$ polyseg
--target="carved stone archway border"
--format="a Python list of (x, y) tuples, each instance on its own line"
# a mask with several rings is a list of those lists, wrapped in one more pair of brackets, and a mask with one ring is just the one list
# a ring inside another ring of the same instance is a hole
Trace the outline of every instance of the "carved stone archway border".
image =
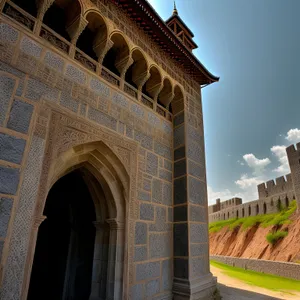
[[(39, 225), (43, 219), (43, 212), (44, 206), (47, 196), (52, 184), (51, 179), (52, 169), (55, 163), (60, 157), (62, 153), (76, 146), (88, 143), (100, 141), (106, 144), (112, 151), (122, 162), (129, 176), (129, 191), (124, 191), (126, 204), (125, 221), (125, 236), (123, 284), (123, 299), (128, 299), (129, 291), (129, 285), (133, 283), (134, 278), (133, 269), (134, 245), (134, 227), (135, 221), (138, 217), (137, 188), (137, 172), (138, 144), (114, 132), (97, 125), (80, 117), (71, 114), (50, 104), (42, 103), (38, 110), (37, 123), (35, 135), (43, 132), (40, 125), (47, 124), (46, 145), (45, 153), (43, 161), (42, 173), (39, 185), (39, 190), (35, 210), (33, 214), (32, 228), (30, 236), (26, 261), (21, 295), (20, 299), (25, 300), (27, 296), (38, 230)], [(39, 122), (40, 116), (44, 122)]]

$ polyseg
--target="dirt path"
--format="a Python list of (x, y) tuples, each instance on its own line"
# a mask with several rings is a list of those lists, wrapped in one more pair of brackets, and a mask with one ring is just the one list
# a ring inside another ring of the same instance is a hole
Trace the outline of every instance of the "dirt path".
[(300, 300), (300, 292), (294, 291), (287, 291), (286, 293), (278, 292), (255, 286), (246, 283), (238, 279), (229, 276), (223, 273), (223, 270), (217, 268), (213, 266), (210, 266), (212, 274), (218, 278), (219, 288), (222, 296), (222, 300), (246, 300), (250, 299), (269, 300), (281, 299), (288, 300), (292, 299), (293, 300)]

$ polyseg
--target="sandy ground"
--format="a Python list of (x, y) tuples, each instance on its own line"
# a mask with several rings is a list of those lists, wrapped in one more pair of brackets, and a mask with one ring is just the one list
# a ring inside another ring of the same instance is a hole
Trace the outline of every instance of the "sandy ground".
[(222, 296), (222, 300), (248, 300), (252, 299), (267, 300), (289, 299), (298, 300), (300, 299), (300, 292), (296, 291), (286, 291), (285, 293), (273, 291), (259, 287), (253, 286), (246, 283), (238, 279), (233, 278), (223, 273), (223, 270), (217, 268), (211, 265), (211, 271), (218, 279), (219, 288)]

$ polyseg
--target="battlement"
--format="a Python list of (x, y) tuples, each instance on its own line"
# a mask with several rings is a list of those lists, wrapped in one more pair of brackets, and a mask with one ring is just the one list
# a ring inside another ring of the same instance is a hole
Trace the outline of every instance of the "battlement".
[(235, 207), (242, 204), (242, 199), (237, 197), (224, 201), (220, 202), (222, 201), (220, 199), (216, 199), (216, 204), (209, 206), (208, 211), (209, 209), (209, 214), (212, 213), (214, 213), (224, 209)]
[(262, 183), (257, 186), (259, 197), (259, 199), (265, 198), (279, 194), (284, 192), (288, 192), (293, 190), (293, 183), (292, 179), (291, 174), (287, 174), (286, 176), (282, 176), (275, 179), (275, 182), (274, 180), (270, 180), (266, 182)]
[(293, 144), (287, 147), (286, 150), (288, 156), (291, 155), (292, 155), (296, 153), (300, 153), (300, 142), (295, 145)]

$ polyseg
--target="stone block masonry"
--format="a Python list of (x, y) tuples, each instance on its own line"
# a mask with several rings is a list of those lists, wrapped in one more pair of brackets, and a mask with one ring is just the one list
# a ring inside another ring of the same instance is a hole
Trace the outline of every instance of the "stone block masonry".
[[(0, 298), (7, 300), (27, 299), (33, 273), (41, 228), (48, 223), (47, 201), (53, 186), (70, 174), (78, 172), (83, 178), (92, 199), (95, 216), (92, 223), (96, 231), (92, 279), (92, 298), (172, 300), (209, 299), (215, 286), (215, 280), (209, 270), (207, 200), (203, 124), (200, 82), (211, 83), (201, 72), (208, 72), (199, 65), (200, 78), (173, 70), (175, 59), (163, 59), (170, 54), (150, 46), (147, 35), (112, 3), (103, 6), (102, 1), (81, 0), (77, 10), (84, 10), (67, 31), (72, 41), (63, 40), (60, 35), (43, 24), (43, 16), (48, 7), (48, 1), (40, 1), (36, 18), (12, 1), (0, 1), (0, 248)], [(100, 58), (95, 62), (78, 47), (76, 40), (80, 34), (85, 34), (84, 26), (90, 20), (90, 24), (104, 21), (97, 28), (97, 38), (105, 26), (108, 42), (97, 46), (97, 55), (108, 53), (110, 47), (118, 47), (122, 44), (121, 51), (116, 59), (116, 67), (122, 76), (118, 76), (103, 66)], [(137, 88), (131, 87), (125, 83), (127, 69), (140, 67), (129, 72)], [(86, 15), (97, 13), (102, 17), (90, 18)], [(148, 97), (142, 87), (149, 88)], [(147, 53), (142, 47), (152, 48)], [(165, 103), (162, 107), (158, 99)], [(90, 67), (96, 63), (96, 68)]]
[(252, 259), (240, 258), (228, 256), (210, 256), (210, 259), (235, 267), (242, 268), (246, 270), (250, 270), (259, 272), (269, 274), (280, 276), (297, 280), (300, 280), (300, 271), (299, 264), (286, 262), (273, 261), (257, 259)]

